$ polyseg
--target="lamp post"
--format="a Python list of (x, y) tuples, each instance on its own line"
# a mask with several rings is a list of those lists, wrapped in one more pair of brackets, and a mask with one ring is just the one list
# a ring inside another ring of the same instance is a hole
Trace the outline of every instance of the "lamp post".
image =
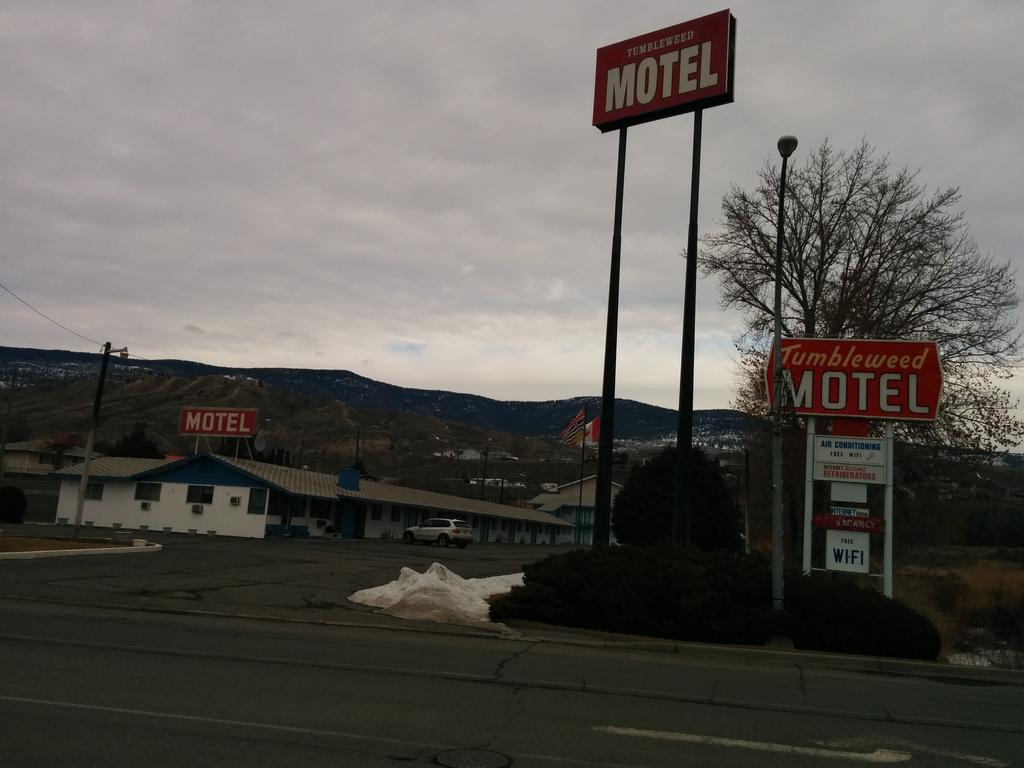
[(79, 538), (84, 506), (85, 497), (87, 490), (96, 429), (98, 425), (103, 392), (110, 354), (114, 351), (123, 359), (128, 357), (127, 346), (116, 350), (111, 349), (111, 344), (108, 340), (103, 346), (103, 354), (98, 382), (92, 412), (92, 421), (88, 435), (78, 496), (74, 523), (73, 538)]
[(774, 315), (774, 367), (773, 376), (774, 392), (773, 405), (772, 456), (773, 460), (772, 483), (773, 500), (772, 509), (772, 605), (774, 610), (781, 611), (784, 607), (784, 579), (783, 575), (784, 555), (784, 540), (782, 506), (782, 424), (783, 382), (781, 352), (781, 337), (782, 255), (787, 161), (797, 147), (797, 139), (793, 136), (782, 136), (776, 145), (782, 158), (779, 198), (775, 268)]

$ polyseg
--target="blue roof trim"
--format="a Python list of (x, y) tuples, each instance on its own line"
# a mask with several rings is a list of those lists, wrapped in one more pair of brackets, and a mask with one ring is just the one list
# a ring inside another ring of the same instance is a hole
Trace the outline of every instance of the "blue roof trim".
[[(274, 483), (252, 474), (241, 468), (227, 462), (213, 454), (202, 454), (186, 457), (180, 460), (132, 475), (130, 479), (164, 479), (170, 482), (178, 482), (196, 485), (234, 485), (271, 488), (289, 496), (297, 495)], [(203, 462), (207, 466), (193, 468), (193, 465)], [(235, 480), (245, 481), (240, 483)]]

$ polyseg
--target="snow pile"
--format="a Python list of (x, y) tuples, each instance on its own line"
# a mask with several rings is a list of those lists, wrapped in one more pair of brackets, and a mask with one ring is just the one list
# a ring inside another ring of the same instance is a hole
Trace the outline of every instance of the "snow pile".
[(510, 591), (512, 587), (523, 584), (523, 573), (484, 578), (464, 579), (436, 561), (422, 574), (406, 567), (402, 568), (398, 579), (382, 586), (362, 590), (352, 594), (348, 599), (355, 603), (379, 608), (380, 612), (400, 618), (459, 624), (489, 624), (489, 606), (486, 598)]

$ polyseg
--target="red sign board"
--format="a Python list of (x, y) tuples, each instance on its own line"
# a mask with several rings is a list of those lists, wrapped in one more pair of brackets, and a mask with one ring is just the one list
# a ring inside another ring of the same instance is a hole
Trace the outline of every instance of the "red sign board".
[(815, 527), (836, 530), (844, 530), (861, 531), (871, 533), (881, 533), (884, 529), (884, 519), (876, 517), (867, 517), (843, 515), (822, 514), (814, 516), (813, 521)]
[[(936, 419), (943, 380), (937, 345), (934, 341), (911, 341), (799, 338), (781, 340), (782, 366), (792, 377), (791, 403), (796, 414), (879, 419), (930, 421)], [(766, 370), (769, 404), (774, 399), (774, 344)]]
[(181, 411), (179, 425), (180, 435), (197, 436), (253, 437), (257, 429), (257, 409), (185, 407)]
[(728, 9), (600, 48), (597, 52), (593, 124), (603, 132), (733, 101), (735, 21)]

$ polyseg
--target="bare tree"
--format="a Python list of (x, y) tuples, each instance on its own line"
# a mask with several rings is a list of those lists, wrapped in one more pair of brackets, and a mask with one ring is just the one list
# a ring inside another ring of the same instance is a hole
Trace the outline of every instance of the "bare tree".
[[(987, 451), (1003, 450), (1024, 440), (1024, 423), (1014, 414), (1015, 402), (1000, 385), (1020, 361), (1021, 342), (1016, 313), (1019, 300), (1012, 269), (980, 252), (966, 223), (957, 188), (940, 189), (929, 196), (913, 171), (891, 171), (889, 160), (865, 141), (850, 152), (835, 151), (827, 140), (790, 171), (787, 184), (782, 273), (784, 335), (839, 338), (934, 339), (939, 344), (946, 381), (940, 419), (935, 425), (908, 427), (909, 436), (920, 441)], [(743, 309), (747, 328), (737, 341), (741, 375), (736, 406), (751, 413), (767, 412), (763, 375), (772, 328), (779, 171), (769, 160), (761, 169), (756, 189), (751, 193), (734, 186), (723, 200), (724, 229), (707, 238), (701, 261), (706, 274), (721, 279), (723, 306)]]

